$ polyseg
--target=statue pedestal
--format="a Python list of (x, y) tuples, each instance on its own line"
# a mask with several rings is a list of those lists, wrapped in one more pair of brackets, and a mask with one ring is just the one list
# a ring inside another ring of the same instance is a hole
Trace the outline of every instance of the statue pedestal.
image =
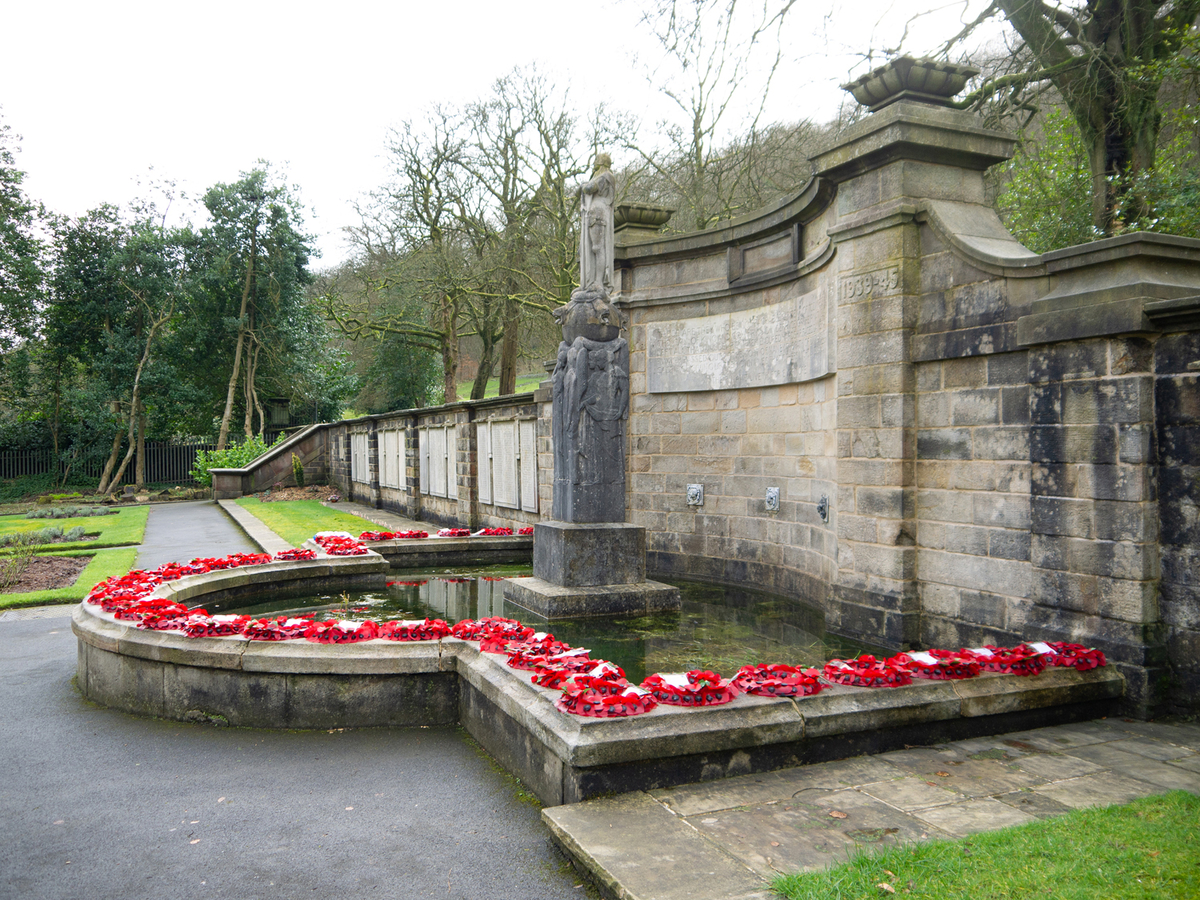
[(681, 601), (679, 590), (666, 584), (645, 580), (646, 537), (645, 528), (625, 523), (580, 524), (552, 521), (534, 525), (534, 577), (508, 579), (504, 591), (505, 599), (546, 619), (654, 612), (680, 609)]

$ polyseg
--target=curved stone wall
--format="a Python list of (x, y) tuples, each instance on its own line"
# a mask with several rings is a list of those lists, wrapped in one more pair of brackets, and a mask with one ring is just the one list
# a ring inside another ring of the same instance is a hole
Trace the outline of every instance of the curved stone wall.
[[(573, 802), (597, 795), (705, 780), (923, 743), (1110, 714), (1125, 682), (1115, 669), (1047, 671), (1036, 677), (988, 676), (964, 682), (928, 682), (884, 690), (833, 686), (812, 697), (795, 700), (742, 695), (723, 706), (694, 709), (664, 706), (631, 719), (596, 719), (563, 714), (554, 707), (557, 692), (531, 684), (527, 673), (508, 668), (502, 656), (481, 652), (475, 644), (453, 638), (415, 643), (376, 640), (348, 645), (318, 644), (303, 640), (261, 642), (235, 637), (198, 638), (139, 629), (85, 603), (74, 611), (73, 627), (78, 639), (78, 686), (86, 698), (121, 711), (170, 719), (254, 727), (303, 728), (461, 724), (501, 763), (514, 772), (547, 805)], [(387, 574), (387, 561), (371, 556), (258, 566), (187, 577), (160, 586), (154, 594), (195, 604), (279, 591), (310, 593), (324, 588), (381, 586)]]

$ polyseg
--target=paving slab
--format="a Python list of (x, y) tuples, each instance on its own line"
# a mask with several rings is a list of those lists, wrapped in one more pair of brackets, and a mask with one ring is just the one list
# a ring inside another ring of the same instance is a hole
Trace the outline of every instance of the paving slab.
[(1190, 772), (1200, 773), (1200, 754), (1182, 759), (1174, 760), (1170, 763), (1175, 766), (1186, 770)]
[(961, 800), (963, 795), (916, 776), (907, 776), (896, 780), (872, 784), (861, 787), (861, 791), (894, 807), (908, 812), (929, 807), (954, 803)]
[(692, 827), (642, 792), (543, 810), (543, 818), (558, 841), (575, 859), (583, 861), (594, 872), (603, 888), (625, 900), (732, 900), (739, 897), (766, 900), (772, 895), (756, 872), (706, 840)]
[(933, 774), (933, 779), (943, 788), (956, 791), (968, 797), (985, 797), (1033, 786), (1042, 782), (1038, 777), (1019, 768), (1017, 762), (994, 759), (968, 759), (961, 761), (951, 761), (947, 768)]
[(1072, 808), (1044, 794), (1031, 790), (1021, 790), (1005, 794), (997, 795), (994, 799), (1013, 807), (1025, 813), (1038, 818), (1051, 818), (1071, 812)]
[(1145, 722), (1134, 720), (1124, 720), (1118, 721), (1106, 720), (1106, 724), (1112, 722), (1111, 727), (1115, 730), (1150, 738), (1188, 748), (1196, 752), (1200, 752), (1200, 724), (1188, 723)]
[(1176, 761), (1197, 755), (1194, 751), (1186, 747), (1159, 740), (1136, 737), (1126, 739), (1098, 746), (1109, 746), (1150, 759), (1161, 761)]
[(1182, 768), (1126, 751), (1123, 747), (1125, 741), (1101, 745), (1077, 748), (1072, 751), (1072, 755), (1127, 774), (1131, 777), (1158, 786), (1163, 790), (1182, 789), (1200, 793), (1200, 775)]
[(792, 800), (808, 790), (827, 791), (901, 777), (905, 773), (877, 757), (864, 756), (817, 765), (796, 767), (769, 773), (741, 776), (650, 791), (650, 795), (677, 814), (686, 817), (757, 803)]
[(1035, 816), (989, 797), (985, 797), (919, 810), (913, 814), (916, 818), (955, 837), (962, 837), (984, 831), (1036, 822)]
[(1125, 737), (1103, 721), (1092, 721), (1053, 726), (1013, 733), (1003, 736), (1003, 744), (1016, 749), (1027, 749), (1045, 751), (1064, 750), (1074, 747), (1116, 740)]
[(1023, 771), (1033, 776), (1042, 783), (1050, 783), (1083, 776), (1103, 771), (1104, 767), (1098, 764), (1070, 754), (1048, 753), (1023, 757), (1015, 763)]
[(1083, 808), (1127, 803), (1139, 798), (1162, 792), (1162, 789), (1147, 782), (1107, 771), (1100, 773), (1048, 784), (1035, 788), (1035, 792), (1046, 796), (1072, 808)]
[(940, 770), (944, 770), (953, 762), (961, 762), (970, 757), (959, 745), (942, 745), (935, 747), (908, 748), (881, 754), (874, 758), (890, 763), (908, 773), (916, 775), (931, 775)]

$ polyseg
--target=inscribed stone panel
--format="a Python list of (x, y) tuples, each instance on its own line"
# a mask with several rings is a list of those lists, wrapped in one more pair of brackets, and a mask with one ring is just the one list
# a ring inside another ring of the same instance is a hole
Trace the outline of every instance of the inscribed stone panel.
[(538, 512), (538, 502), (537, 453), (536, 442), (536, 420), (524, 420), (519, 422), (520, 476), (520, 509), (530, 512)]
[(418, 455), (420, 492), (426, 496), (430, 491), (430, 451), (429, 430), (421, 427), (418, 431)]
[(517, 458), (518, 444), (516, 421), (492, 422), (492, 467), (494, 504), (498, 506), (515, 509), (519, 506)]
[(492, 497), (492, 468), (490, 435), (491, 431), (491, 422), (482, 422), (477, 424), (477, 455), (478, 489), (480, 503), (489, 505), (493, 502)]
[(647, 324), (648, 389), (652, 393), (721, 390), (767, 386), (809, 381), (833, 372), (830, 356), (831, 303), (832, 293), (823, 286), (799, 297), (763, 307), (723, 314)]
[(407, 489), (406, 473), (407, 447), (407, 433), (405, 429), (400, 429), (395, 432), (396, 436), (395, 459), (395, 487), (402, 489)]
[(391, 431), (382, 431), (378, 433), (379, 469), (379, 482), (382, 487), (394, 487), (394, 449), (395, 433)]
[(380, 447), (380, 486), (396, 488), (402, 487), (402, 466), (399, 459), (400, 455), (399, 448), (403, 443), (403, 434), (395, 430), (380, 431), (379, 443)]
[(367, 443), (368, 437), (366, 433), (359, 432), (352, 434), (351, 439), (352, 452), (351, 467), (351, 479), (356, 482), (363, 483), (369, 483), (369, 467), (367, 449)]
[(446, 471), (446, 430), (442, 428), (431, 428), (428, 435), (429, 439), (430, 473), (429, 494), (438, 497), (445, 497), (447, 480)]
[(457, 499), (458, 492), (457, 475), (457, 426), (448, 426), (445, 431), (446, 471), (447, 475), (446, 490), (446, 497), (450, 499)]

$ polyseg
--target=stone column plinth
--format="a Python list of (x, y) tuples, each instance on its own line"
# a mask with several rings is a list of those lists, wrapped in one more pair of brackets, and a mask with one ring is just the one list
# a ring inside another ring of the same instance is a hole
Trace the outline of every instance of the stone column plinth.
[(508, 579), (504, 593), (506, 600), (547, 619), (653, 612), (678, 609), (681, 602), (679, 589), (645, 579), (646, 533), (644, 528), (626, 523), (579, 524), (551, 521), (534, 525), (534, 577)]

